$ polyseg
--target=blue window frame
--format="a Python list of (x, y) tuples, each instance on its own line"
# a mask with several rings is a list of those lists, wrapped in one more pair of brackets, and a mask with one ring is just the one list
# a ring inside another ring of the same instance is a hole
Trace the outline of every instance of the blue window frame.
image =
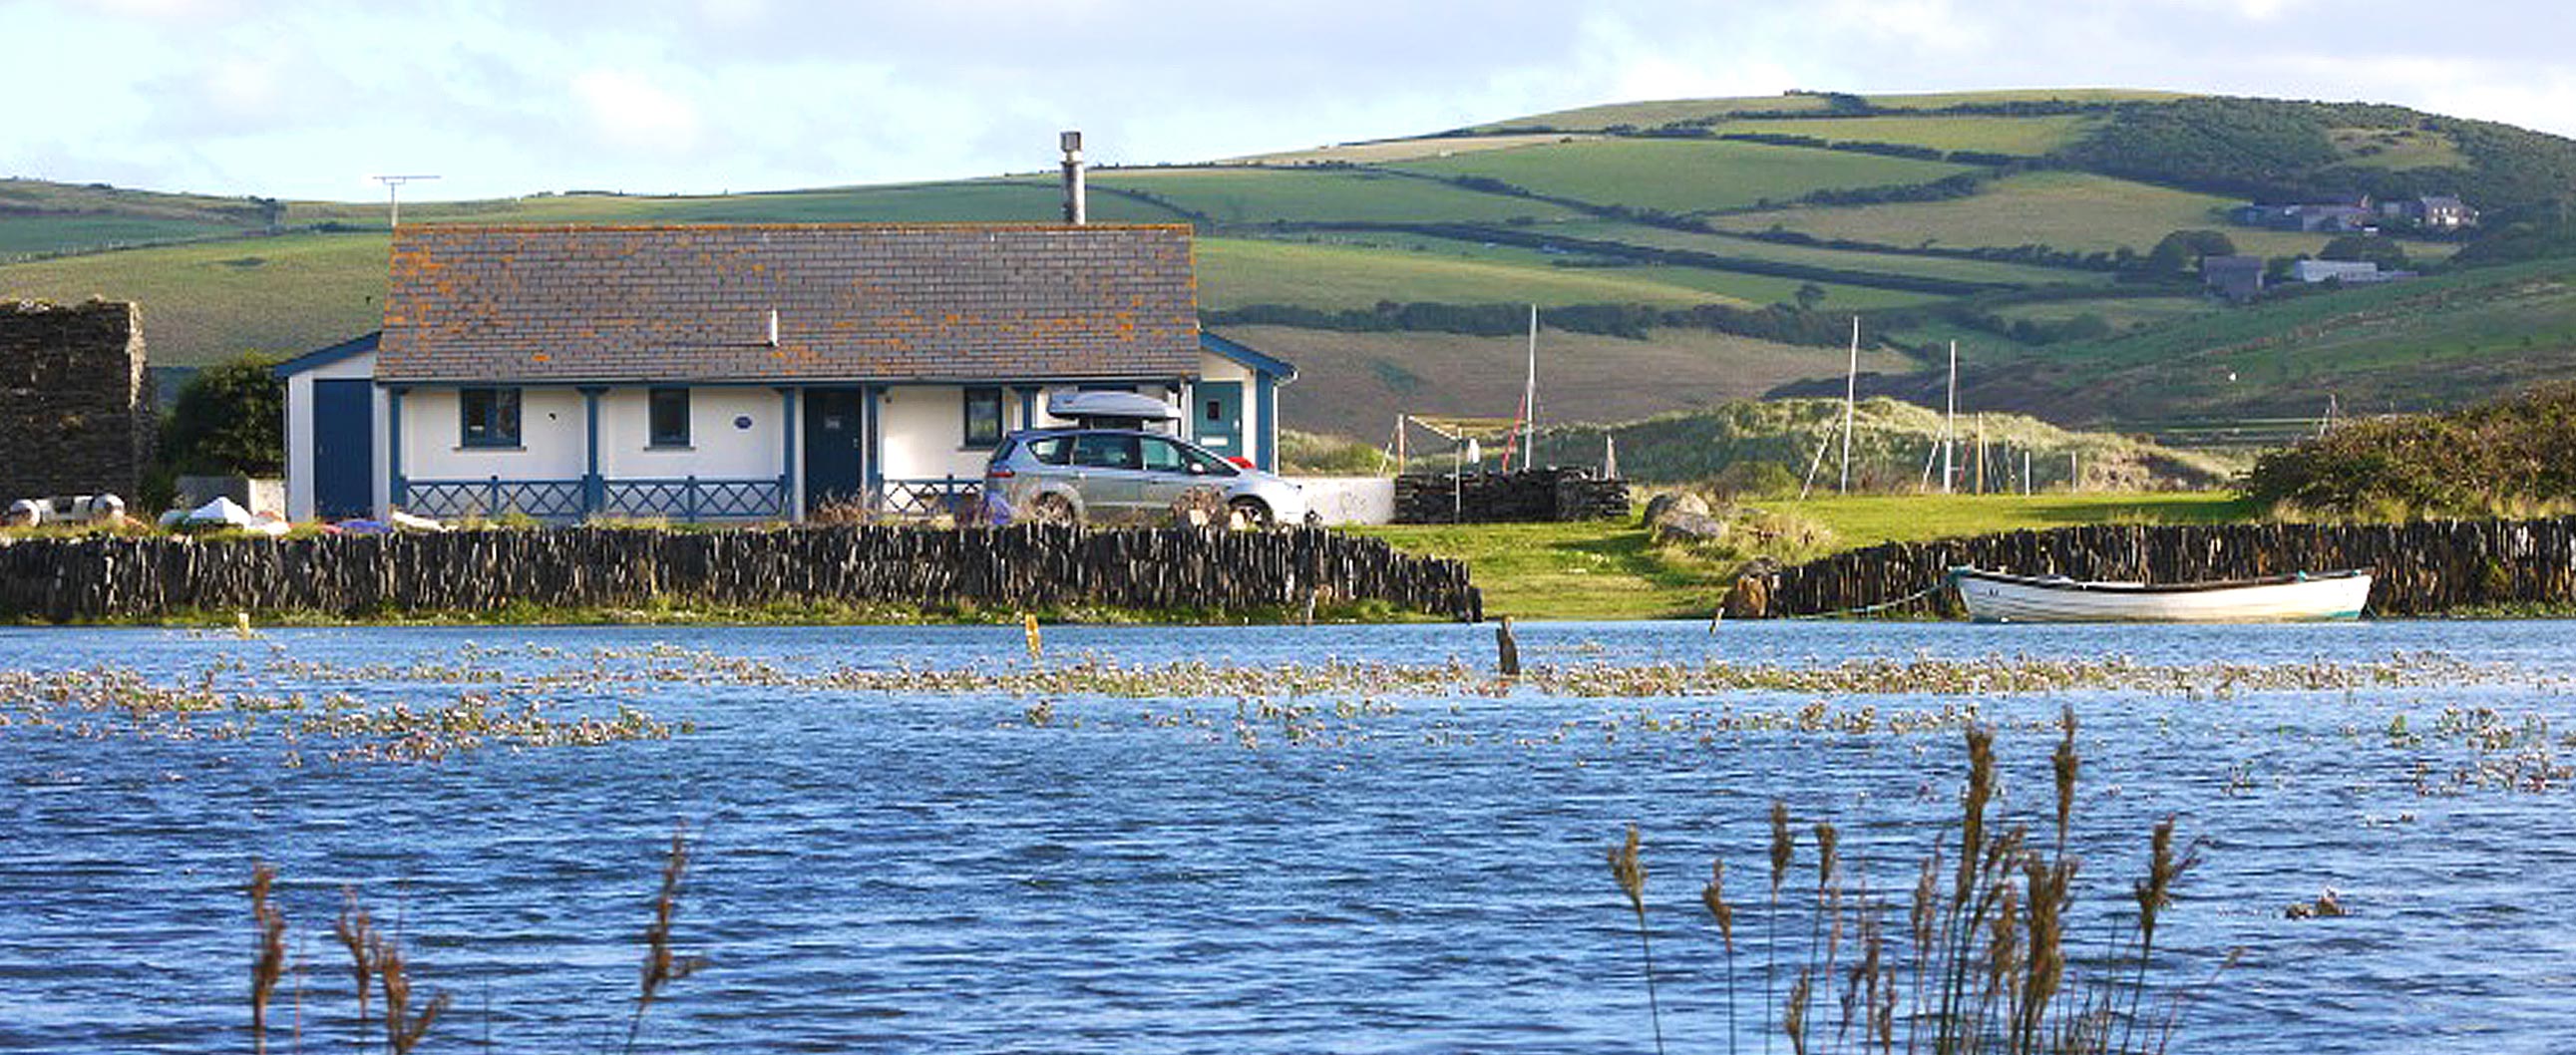
[(690, 390), (685, 388), (651, 388), (649, 392), (649, 444), (654, 447), (687, 447), (691, 443), (690, 420)]
[(471, 448), (516, 448), (521, 446), (521, 391), (515, 388), (478, 388), (459, 389), (460, 425), (460, 445)]

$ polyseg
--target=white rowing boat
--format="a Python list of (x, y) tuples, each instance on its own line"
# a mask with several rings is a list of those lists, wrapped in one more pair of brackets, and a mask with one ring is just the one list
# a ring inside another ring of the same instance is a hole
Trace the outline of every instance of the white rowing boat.
[(2259, 579), (2171, 585), (2079, 581), (2062, 577), (2025, 577), (1963, 567), (1950, 569), (1950, 579), (1972, 619), (1981, 622), (2238, 622), (2358, 619), (2367, 601), (2373, 576), (2362, 570), (2288, 575)]

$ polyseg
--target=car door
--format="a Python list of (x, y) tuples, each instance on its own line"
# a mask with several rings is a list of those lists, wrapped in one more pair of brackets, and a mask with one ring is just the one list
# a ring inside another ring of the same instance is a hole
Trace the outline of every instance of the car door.
[(1152, 515), (1168, 510), (1187, 488), (1206, 481), (1203, 466), (1193, 471), (1196, 461), (1184, 447), (1160, 437), (1139, 437), (1142, 470), (1139, 500), (1140, 512)]
[(1081, 496), (1087, 514), (1094, 519), (1135, 519), (1143, 500), (1144, 476), (1138, 435), (1113, 432), (1088, 432), (1075, 435), (1071, 463), (1074, 490)]

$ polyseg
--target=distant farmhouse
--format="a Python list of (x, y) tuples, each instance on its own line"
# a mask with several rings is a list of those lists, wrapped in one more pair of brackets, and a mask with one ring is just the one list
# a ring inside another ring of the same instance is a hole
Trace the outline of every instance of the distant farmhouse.
[(2264, 289), (2266, 261), (2261, 256), (2243, 255), (2211, 255), (2200, 257), (2199, 268), (2205, 288), (2215, 295), (2234, 303), (2246, 303), (2257, 299)]
[(1136, 391), (1184, 408), (1182, 433), (1214, 451), (1270, 467), (1276, 459), (1276, 388), (1296, 374), (1288, 364), (1198, 329), (1190, 228), (1180, 225), (878, 224), (573, 227), (404, 226), (395, 233), (384, 330), (280, 365), (288, 386), (288, 508), (293, 519), (407, 512), (439, 517), (522, 515), (559, 522), (599, 517), (794, 520), (839, 507), (912, 514), (947, 509), (980, 484), (986, 457), (1008, 430), (1056, 424), (1044, 401), (1058, 390)]
[(2291, 203), (2248, 203), (2228, 212), (2229, 221), (2240, 226), (2287, 231), (2343, 234), (2379, 232), (2382, 221), (2396, 221), (2422, 230), (2453, 231), (2478, 225), (2479, 213), (2456, 196), (2427, 196), (2376, 202), (2365, 194), (2347, 198)]
[(94, 300), (83, 304), (61, 305), (30, 301), (0, 302), (0, 506), (14, 499), (112, 493), (129, 501), (136, 496), (153, 444), (156, 422), (139, 313), (133, 303)]

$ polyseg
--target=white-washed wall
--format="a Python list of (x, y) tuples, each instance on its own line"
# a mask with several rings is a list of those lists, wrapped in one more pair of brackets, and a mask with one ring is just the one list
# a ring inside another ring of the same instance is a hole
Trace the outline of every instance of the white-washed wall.
[(600, 467), (605, 479), (677, 479), (694, 475), (702, 479), (771, 479), (783, 473), (782, 460), (787, 443), (781, 397), (775, 389), (764, 387), (698, 387), (690, 390), (690, 443), (684, 447), (655, 448), (651, 445), (649, 388), (611, 389), (600, 396)]
[[(964, 448), (963, 388), (958, 386), (890, 386), (879, 401), (881, 474), (887, 479), (900, 480), (951, 477), (980, 477), (990, 450)], [(1012, 397), (1005, 391), (1006, 410)]]
[(570, 480), (582, 478), (587, 468), (585, 415), (580, 392), (567, 388), (521, 388), (521, 445), (518, 449), (462, 447), (458, 392), (453, 389), (413, 389), (403, 398), (403, 475), (414, 480), (483, 479), (497, 476), (505, 480)]

